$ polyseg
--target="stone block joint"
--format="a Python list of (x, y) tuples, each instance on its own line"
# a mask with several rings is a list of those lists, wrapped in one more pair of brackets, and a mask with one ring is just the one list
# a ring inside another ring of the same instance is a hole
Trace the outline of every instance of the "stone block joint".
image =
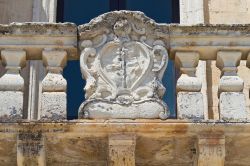
[(184, 51), (177, 51), (175, 55), (175, 62), (176, 66), (180, 68), (181, 74), (181, 75), (177, 81), (176, 88), (177, 92), (177, 118), (180, 119), (202, 120), (204, 119), (204, 104), (203, 95), (201, 92), (202, 85), (201, 80), (196, 77), (196, 68), (198, 64), (199, 60), (199, 54), (198, 52), (190, 51), (182, 52)]
[(24, 88), (24, 80), (21, 76), (20, 74), (20, 70), (25, 66), (26, 62), (26, 53), (24, 50), (18, 49), (5, 49), (1, 51), (1, 57), (3, 64), (7, 70), (5, 74), (0, 78), (0, 121), (18, 121), (22, 119), (23, 117), (23, 102), (24, 98), (23, 94)]
[(45, 49), (42, 53), (44, 65), (45, 66), (47, 70), (47, 74), (43, 80), (42, 81), (42, 93), (40, 113), (40, 119), (43, 120), (53, 120), (51, 121), (63, 120), (67, 118), (66, 101), (67, 101), (66, 97), (66, 93), (67, 81), (63, 77), (61, 72), (63, 71), (63, 67), (64, 67), (67, 61), (67, 52), (63, 50), (49, 50)]

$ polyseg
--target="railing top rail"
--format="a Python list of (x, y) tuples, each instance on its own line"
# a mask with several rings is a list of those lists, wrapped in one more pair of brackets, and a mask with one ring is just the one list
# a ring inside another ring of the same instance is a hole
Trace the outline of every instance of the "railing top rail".
[[(170, 58), (175, 59), (175, 51), (195, 51), (199, 53), (201, 60), (215, 60), (217, 52), (222, 49), (225, 50), (236, 50), (242, 52), (242, 59), (247, 59), (247, 56), (250, 50), (250, 24), (240, 24), (230, 25), (220, 24), (214, 25), (208, 24), (190, 25), (168, 24), (159, 24), (142, 13), (137, 11), (116, 11), (112, 12), (109, 12), (92, 19), (89, 23), (77, 26), (73, 23), (13, 23), (6, 25), (0, 24), (0, 49), (14, 49), (12, 48), (25, 49), (27, 52), (27, 59), (41, 59), (41, 50), (47, 47), (48, 48), (56, 49), (60, 48), (65, 49), (68, 53), (68, 59), (79, 59), (81, 53), (77, 51), (78, 44), (82, 41), (95, 36), (106, 33), (108, 31), (113, 31), (114, 25), (120, 20), (127, 20), (128, 24), (132, 24), (133, 31), (137, 33), (137, 36), (155, 39), (163, 41), (165, 46), (169, 52)], [(139, 38), (135, 40), (145, 40), (145, 38)], [(142, 34), (145, 30), (147, 31), (143, 34)], [(122, 31), (125, 32), (126, 28)]]

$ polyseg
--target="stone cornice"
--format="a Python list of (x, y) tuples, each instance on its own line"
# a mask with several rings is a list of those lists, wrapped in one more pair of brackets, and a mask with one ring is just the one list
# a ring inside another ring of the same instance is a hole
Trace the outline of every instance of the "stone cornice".
[(0, 24), (0, 36), (5, 35), (18, 35), (22, 36), (29, 35), (47, 35), (58, 36), (56, 35), (63, 36), (61, 35), (65, 36), (69, 35), (70, 36), (75, 35), (77, 32), (76, 25), (73, 23), (55, 23), (35, 22), (29, 22), (21, 23), (13, 22), (15, 23), (7, 24)]
[(103, 32), (104, 31), (112, 31), (115, 23), (120, 20), (128, 20), (129, 23), (135, 23), (137, 24), (132, 27), (136, 32), (137, 33), (142, 34), (146, 36), (149, 35), (160, 38), (166, 42), (166, 46), (168, 43), (169, 33), (169, 29), (167, 24), (159, 24), (157, 23), (152, 19), (144, 15), (144, 13), (137, 11), (133, 11), (135, 12), (122, 10), (120, 11), (109, 12), (101, 15), (91, 20), (89, 23), (78, 26), (78, 30), (80, 38), (80, 40), (86, 40), (85, 36), (93, 36)]
[(242, 59), (246, 59), (249, 51), (250, 41), (250, 24), (238, 25), (209, 25), (205, 24), (188, 26), (184, 25), (173, 24), (169, 25), (169, 29), (170, 41), (169, 39), (170, 47), (170, 56), (173, 58), (175, 51), (196, 51), (200, 53), (200, 59), (205, 60), (212, 60), (216, 59), (216, 55), (217, 51), (222, 50), (227, 50), (242, 51)]
[(42, 59), (41, 53), (44, 48), (49, 49), (63, 49), (67, 51), (69, 59), (77, 59), (77, 28), (75, 24), (71, 23), (13, 23), (8, 25), (0, 25), (0, 49), (24, 49), (27, 53), (27, 59), (33, 60), (38, 59)]
[[(130, 17), (134, 17), (135, 21), (138, 21), (142, 24), (146, 25), (156, 32), (156, 35), (160, 37), (164, 41), (166, 46), (170, 52), (170, 58), (174, 58), (175, 51), (196, 51), (200, 53), (200, 59), (216, 59), (216, 52), (220, 50), (234, 50), (242, 52), (242, 59), (246, 59), (249, 52), (250, 40), (250, 24), (228, 25), (190, 25), (192, 26), (173, 24), (157, 24), (151, 19), (145, 16), (140, 12), (119, 11), (118, 12), (107, 13), (94, 19), (89, 23), (78, 26), (78, 31), (76, 25), (72, 23), (14, 23), (7, 25), (0, 24), (0, 49), (15, 49), (19, 48), (27, 50), (27, 59), (41, 59), (41, 50), (46, 47), (55, 49), (59, 48), (67, 50), (69, 59), (79, 59), (79, 53), (77, 53), (77, 41), (78, 35), (80, 40), (86, 39), (86, 36), (92, 35), (93, 36), (109, 29), (108, 23), (116, 20), (120, 17), (123, 18), (124, 13)], [(115, 18), (114, 20), (110, 20), (111, 16)]]

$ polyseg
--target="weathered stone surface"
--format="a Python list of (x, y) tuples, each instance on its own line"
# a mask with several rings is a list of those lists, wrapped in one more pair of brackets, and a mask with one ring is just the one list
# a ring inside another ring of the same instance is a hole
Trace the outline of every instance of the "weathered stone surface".
[(45, 77), (42, 82), (42, 87), (43, 91), (48, 92), (55, 92), (66, 91), (67, 83), (66, 79), (60, 74), (51, 72), (49, 72)]
[(20, 35), (24, 36), (29, 35), (63, 35), (69, 35), (76, 34), (77, 31), (76, 26), (74, 23), (58, 23), (34, 22), (23, 22), (25, 23), (13, 22), (15, 23), (7, 24), (0, 24), (0, 32), (1, 36), (4, 35)]
[(20, 120), (22, 119), (23, 111), (23, 92), (15, 91), (0, 91), (0, 121), (5, 121), (5, 122), (9, 121), (13, 121)]
[(6, 91), (23, 91), (24, 87), (24, 80), (21, 75), (17, 74), (19, 73), (15, 71), (7, 71), (1, 78), (0, 82), (1, 90)]
[(212, 135), (203, 135), (198, 137), (197, 146), (197, 160), (195, 164), (195, 165), (200, 166), (213, 166), (211, 165), (218, 166), (224, 166), (225, 160), (225, 139), (224, 135), (216, 135), (210, 134)]
[(204, 4), (203, 6), (204, 1), (202, 0), (180, 0), (180, 24), (190, 24), (188, 25), (196, 24), (200, 24), (205, 23), (204, 14)]
[(198, 66), (196, 67), (196, 71), (195, 76), (196, 74), (197, 79), (199, 79), (202, 85), (201, 90), (200, 90), (203, 96), (204, 110), (204, 118), (205, 120), (209, 119), (211, 114), (210, 113), (208, 107), (209, 107), (208, 102), (208, 83), (207, 79), (208, 75), (206, 68), (207, 68), (207, 64), (206, 61), (202, 60), (199, 60)]
[(35, 60), (42, 60), (42, 52), (45, 48), (56, 49), (63, 49), (67, 51), (68, 59), (78, 59), (79, 57), (77, 53), (77, 28), (75, 24), (71, 23), (36, 23), (14, 23), (6, 25), (0, 24), (0, 49), (22, 49), (26, 51), (27, 55), (26, 59)]
[(225, 142), (226, 155), (225, 156), (225, 165), (228, 166), (247, 166), (249, 163), (249, 149), (247, 148), (245, 148), (250, 140), (250, 137), (239, 134), (234, 134), (234, 136), (232, 136), (226, 137)]
[[(33, 60), (32, 62), (31, 60), (27, 66), (28, 69), (30, 69), (29, 72), (25, 72), (26, 79), (29, 85), (29, 91), (27, 88), (25, 93), (29, 94), (24, 96), (28, 96), (28, 103), (29, 103), (27, 107), (27, 116), (23, 115), (29, 120), (36, 120), (38, 117), (39, 104), (37, 103), (41, 102), (39, 100), (41, 97), (41, 87), (40, 80), (44, 77), (46, 73), (45, 71), (41, 60)], [(33, 8), (32, 19), (33, 22), (56, 22), (57, 4), (57, 0), (32, 0), (33, 4)], [(23, 106), (26, 107), (26, 105)]]
[(5, 91), (23, 91), (24, 89), (24, 80), (21, 76), (20, 74), (20, 70), (25, 66), (26, 62), (26, 52), (22, 50), (2, 50), (1, 53), (1, 58), (4, 65), (7, 71), (6, 72), (0, 79), (0, 90)]
[(242, 52), (242, 59), (246, 59), (247, 55), (249, 51), (248, 46), (250, 45), (249, 28), (249, 24), (243, 25), (226, 25), (201, 24), (197, 25), (170, 25), (169, 28), (170, 42), (169, 40), (170, 48), (170, 57), (174, 57), (176, 51), (188, 51), (199, 52), (200, 56), (200, 60), (214, 60), (217, 56), (217, 52), (223, 49), (231, 51), (236, 50)]
[(35, 22), (56, 22), (57, 14), (57, 0), (33, 0), (33, 12), (32, 21)]
[(204, 109), (203, 96), (201, 92), (179, 92), (177, 95), (177, 118), (180, 119), (187, 119), (196, 120), (200, 120), (204, 119)]
[(66, 103), (67, 101), (65, 92), (43, 92), (41, 96), (41, 112), (40, 119), (45, 120), (55, 121), (59, 120), (63, 120), (67, 118), (67, 110)]
[(199, 55), (197, 52), (193, 52), (189, 51), (191, 52), (176, 52), (175, 58), (175, 62), (177, 67), (180, 68), (181, 73), (182, 73), (180, 77), (177, 81), (176, 86), (176, 90), (178, 91), (182, 91), (199, 92), (201, 89), (202, 85), (200, 80), (195, 76), (196, 68), (198, 65), (199, 59)]
[(219, 68), (217, 67), (216, 66), (216, 61), (208, 60), (207, 62), (206, 60), (207, 68), (206, 66), (207, 78), (207, 85), (208, 105), (208, 109), (209, 117), (210, 119), (219, 120), (219, 103), (218, 88), (220, 80), (221, 72)]
[(176, 86), (176, 90), (179, 91), (183, 91), (198, 92), (200, 91), (202, 86), (201, 82), (197, 77), (193, 77), (189, 76), (186, 74), (182, 74), (178, 80)]
[(43, 92), (62, 92), (66, 91), (67, 83), (66, 79), (62, 77), (62, 71), (66, 64), (67, 60), (67, 52), (63, 50), (44, 50), (43, 53), (43, 60), (44, 66), (45, 66), (47, 71), (47, 75), (45, 77), (42, 81), (42, 88)]
[(222, 92), (240, 92), (243, 90), (244, 84), (243, 80), (237, 75), (237, 66), (239, 65), (242, 53), (239, 51), (219, 51), (217, 54), (217, 59), (216, 63), (217, 65), (221, 70), (223, 75), (222, 76), (219, 83), (219, 91)]
[[(166, 105), (161, 100), (165, 92), (165, 87), (160, 83), (167, 65), (168, 60), (167, 45), (167, 36), (164, 35), (164, 29), (153, 21), (140, 12), (121, 11), (117, 11), (104, 14), (94, 19), (88, 24), (79, 26), (81, 49), (80, 65), (83, 76), (87, 81), (85, 88), (87, 101), (83, 103), (79, 110), (79, 118), (159, 118), (166, 119), (168, 116), (168, 111)], [(98, 107), (100, 104), (100, 110)], [(147, 106), (148, 108), (144, 110)]]
[[(226, 152), (226, 165), (249, 165), (249, 134), (250, 129), (248, 123), (223, 123), (212, 120), (205, 123), (187, 123), (187, 121), (177, 120), (158, 121), (154, 120), (131, 120), (123, 121), (119, 120), (109, 121), (105, 119), (112, 117), (107, 113), (117, 110), (114, 117), (124, 117), (122, 110), (127, 112), (130, 116), (126, 114), (126, 118), (146, 117), (151, 118), (151, 108), (155, 110), (152, 117), (159, 116), (160, 112), (165, 115), (165, 111), (159, 111), (164, 104), (148, 106), (151, 100), (143, 99), (147, 104), (142, 104), (139, 109), (134, 101), (134, 111), (126, 104), (119, 104), (130, 102), (128, 97), (121, 98), (117, 97), (115, 102), (97, 104), (93, 102), (96, 109), (90, 108), (93, 116), (87, 110), (85, 115), (91, 118), (99, 116), (105, 120), (88, 121), (80, 120), (67, 123), (34, 123), (4, 124), (0, 125), (0, 165), (15, 165), (12, 159), (20, 156), (19, 150), (16, 155), (15, 142), (11, 138), (24, 129), (30, 130), (35, 133), (41, 131), (46, 135), (49, 155), (45, 157), (49, 160), (48, 165), (107, 165), (107, 148), (108, 135), (120, 132), (134, 132), (140, 136), (138, 143), (135, 147), (136, 165), (146, 166), (159, 165), (177, 165), (190, 166), (194, 164), (192, 158), (198, 153), (202, 163), (208, 165), (223, 165), (223, 158)], [(141, 43), (150, 50), (154, 50), (152, 34), (156, 33), (162, 42), (157, 41), (155, 45), (170, 49), (171, 54), (181, 51), (197, 52), (202, 60), (216, 60), (217, 51), (223, 49), (228, 50), (232, 54), (223, 60), (218, 59), (219, 63), (229, 60), (227, 64), (222, 66), (217, 66), (221, 68), (223, 75), (219, 83), (215, 78), (220, 74), (214, 64), (208, 76), (211, 81), (209, 92), (213, 91), (212, 98), (209, 102), (216, 112), (218, 100), (217, 93), (219, 84), (220, 84), (221, 101), (225, 107), (226, 116), (233, 116), (233, 121), (245, 122), (245, 120), (236, 120), (238, 115), (246, 118), (232, 107), (244, 108), (244, 98), (241, 91), (249, 91), (248, 85), (243, 85), (244, 79), (239, 78), (236, 73), (239, 60), (245, 60), (249, 51), (249, 25), (237, 25), (233, 26), (219, 25), (199, 25), (195, 26), (161, 25), (152, 23), (150, 19), (143, 16), (143, 24), (137, 22), (136, 26), (131, 28), (129, 24), (134, 22), (129, 19), (135, 17), (141, 19), (139, 14), (134, 14), (130, 12), (123, 12), (129, 15), (127, 20), (120, 20), (117, 14), (109, 13), (110, 18), (99, 24), (101, 20), (107, 18), (104, 16), (92, 21), (93, 24), (88, 24), (80, 28), (80, 47), (89, 54), (86, 65), (92, 75), (92, 66), (99, 66), (92, 60), (101, 53), (105, 55), (100, 64), (105, 67), (110, 65), (113, 70), (120, 65), (108, 64), (104, 60), (111, 60), (106, 56), (115, 54), (124, 55), (126, 49), (115, 51), (109, 48), (107, 52), (101, 49), (103, 40), (114, 41), (116, 47), (116, 42), (123, 40), (127, 42), (129, 30), (133, 35), (131, 36), (136, 38), (135, 32), (141, 34), (140, 27), (146, 27), (146, 37), (146, 41), (143, 35), (131, 44), (135, 49), (130, 55), (144, 55), (145, 51), (136, 43)], [(39, 25), (31, 24), (27, 26), (22, 24), (15, 24), (15, 26), (2, 26), (0, 37), (0, 49), (11, 48), (21, 48), (28, 51), (28, 59), (41, 59), (41, 53), (45, 46), (54, 49), (63, 49), (73, 55), (71, 51), (76, 49), (76, 30), (73, 34), (67, 27), (72, 25), (66, 25), (58, 29), (52, 25)], [(43, 82), (44, 94), (48, 95), (46, 104), (53, 103), (47, 108), (52, 108), (54, 103), (59, 104), (61, 102), (51, 102), (58, 99), (51, 94), (55, 92), (60, 101), (65, 100), (66, 82), (60, 74), (49, 73)], [(180, 94), (193, 92), (200, 93), (201, 84), (196, 82), (200, 81), (194, 76), (196, 64), (185, 67), (192, 70), (182, 69), (183, 74), (178, 83)], [(2, 78), (3, 92), (9, 88), (11, 90), (22, 91), (24, 86), (21, 78), (18, 72), (8, 72)], [(220, 139), (208, 137), (201, 138), (197, 149), (193, 148), (195, 136), (205, 132), (210, 135), (217, 131), (222, 132), (226, 135), (226, 150), (220, 147), (224, 144)], [(27, 149), (32, 151), (40, 145), (35, 139), (31, 141), (21, 140), (21, 144), (28, 147)], [(133, 67), (130, 62), (137, 58), (142, 61), (148, 57), (125, 57), (122, 61)], [(104, 86), (101, 97), (108, 97), (107, 88), (103, 84), (107, 85), (108, 80), (96, 84)], [(96, 81), (90, 79), (88, 95), (96, 92), (91, 83)], [(115, 80), (123, 86), (112, 74), (108, 73), (108, 79)], [(160, 102), (162, 94), (158, 94), (154, 103)], [(112, 104), (116, 109), (102, 109)], [(192, 71), (192, 77), (188, 76), (184, 71)], [(245, 79), (250, 72), (245, 68)], [(115, 86), (114, 90), (122, 91), (125, 89), (120, 89)], [(140, 93), (139, 97), (144, 96), (144, 89)], [(36, 164), (32, 160), (36, 159), (31, 157), (30, 164)], [(192, 60), (189, 54), (185, 61)], [(59, 62), (56, 55), (54, 63)], [(200, 1), (191, 1), (200, 5)], [(107, 34), (107, 40), (101, 34)], [(62, 71), (52, 67), (51, 70)], [(155, 52), (163, 49), (158, 47)], [(182, 97), (183, 101), (190, 98)], [(199, 13), (204, 9), (198, 8)], [(193, 101), (192, 107), (197, 106)], [(50, 64), (46, 63), (46, 66), (54, 66)], [(153, 84), (152, 89), (158, 87)], [(93, 71), (94, 78), (97, 72)], [(163, 87), (159, 92), (165, 91)], [(14, 57), (11, 62), (16, 62)], [(13, 78), (13, 74), (19, 76)], [(145, 98), (150, 98), (147, 94)], [(135, 114), (129, 112), (134, 112), (138, 110)], [(121, 140), (126, 142), (126, 138)], [(161, 84), (160, 79), (157, 83)], [(88, 103), (84, 106), (89, 107)], [(108, 29), (99, 29), (103, 27)], [(179, 102), (184, 104), (188, 102)], [(231, 50), (238, 50), (237, 52)]]
[(67, 114), (66, 101), (67, 103), (66, 93), (67, 81), (63, 78), (62, 73), (63, 67), (65, 66), (67, 59), (67, 52), (62, 50), (44, 50), (43, 53), (43, 61), (46, 68), (48, 72), (44, 79), (42, 81), (42, 88), (41, 107), (40, 111), (41, 111), (40, 119), (47, 120), (62, 120), (67, 118)]
[[(188, 45), (190, 46), (185, 48), (189, 50), (192, 46), (195, 50), (198, 49), (201, 53), (201, 58), (203, 57), (210, 58), (216, 55), (216, 51), (213, 51), (213, 46), (219, 47), (223, 45), (223, 48), (228, 47), (228, 49), (233, 50), (232, 48), (239, 44), (248, 45), (248, 30), (244, 28), (249, 22), (249, 14), (250, 14), (248, 9), (250, 4), (250, 0), (180, 0), (180, 24), (184, 24), (186, 27), (195, 25), (196, 24), (205, 24), (204, 29), (207, 32), (200, 33), (198, 38), (192, 39), (197, 31), (192, 28), (189, 29), (191, 33), (188, 34), (184, 40), (176, 38), (179, 42), (186, 46)], [(208, 96), (208, 102), (209, 118), (214, 119), (219, 119), (218, 103), (218, 90), (217, 88), (220, 75), (218, 68), (214, 66), (214, 61), (207, 61), (207, 77), (206, 81), (202, 82), (204, 84), (207, 80), (208, 86), (207, 92)], [(249, 96), (249, 74), (242, 61), (238, 68), (239, 76), (243, 79), (244, 83), (244, 91), (245, 96)], [(215, 36), (219, 37), (217, 42), (213, 42), (212, 37), (200, 41), (200, 37), (203, 35), (209, 34), (208, 31), (210, 31), (211, 25), (215, 25), (221, 28)], [(249, 53), (249, 49), (242, 48), (234, 50), (241, 50), (243, 58), (244, 60)], [(249, 100), (246, 100), (246, 105), (249, 110)], [(202, 44), (204, 49), (199, 49), (200, 47), (195, 47)], [(221, 36), (223, 33), (228, 37)], [(237, 36), (242, 39), (238, 41)], [(207, 40), (211, 40), (208, 44)], [(190, 40), (186, 39), (190, 37)], [(242, 29), (239, 31), (237, 30)], [(239, 37), (242, 36), (243, 38)], [(236, 40), (232, 39), (235, 38)]]
[(80, 135), (75, 135), (74, 133), (70, 134), (73, 136), (66, 139), (60, 139), (63, 138), (59, 135), (54, 135), (50, 137), (46, 141), (46, 153), (47, 165), (50, 165), (55, 166), (53, 165), (62, 166), (60, 165), (73, 166), (81, 165), (88, 166), (107, 166), (108, 146), (108, 141), (107, 137), (102, 137), (102, 136), (94, 138), (90, 136), (85, 137)]
[(219, 84), (219, 91), (226, 92), (241, 92), (243, 89), (244, 85), (244, 81), (238, 76), (231, 76), (233, 75), (229, 76), (225, 75), (221, 77)]
[(114, 134), (109, 136), (109, 148), (108, 165), (111, 166), (135, 166), (135, 152), (136, 140), (136, 136), (133, 134), (128, 134), (125, 133), (121, 134)]
[(222, 92), (220, 96), (220, 101), (219, 105), (220, 111), (220, 119), (227, 121), (246, 121), (248, 116), (247, 116), (245, 100), (245, 95), (241, 92)]
[(14, 134), (1, 134), (0, 141), (0, 161), (1, 159), (0, 165), (2, 166), (11, 165), (16, 166), (17, 164), (17, 142), (16, 135)]
[(210, 24), (231, 24), (229, 25), (236, 24), (248, 24), (249, 20), (250, 12), (249, 13), (250, 1), (248, 0), (181, 0), (180, 3), (180, 23), (183, 24), (190, 24), (188, 25), (197, 24), (203, 24), (201, 23)]
[[(16, 134), (28, 133), (36, 136), (40, 132), (44, 138), (44, 144), (39, 143), (37, 137), (31, 137), (35, 139), (24, 139), (23, 143), (28, 142), (31, 144), (25, 144), (31, 147), (38, 147), (35, 145), (45, 145), (45, 157), (47, 165), (84, 165), (95, 166), (93, 165), (103, 166), (107, 165), (108, 159), (109, 135), (120, 133), (134, 132), (137, 136), (135, 150), (135, 157), (136, 165), (143, 166), (166, 166), (170, 165), (193, 166), (194, 162), (199, 150), (196, 144), (196, 137), (202, 134), (211, 135), (218, 133), (225, 134), (225, 164), (232, 166), (238, 165), (241, 166), (247, 166), (250, 161), (249, 156), (250, 154), (249, 149), (250, 123), (227, 123), (215, 122), (211, 120), (205, 122), (193, 123), (181, 120), (168, 120), (164, 121), (160, 120), (126, 120), (116, 119), (114, 120), (84, 120), (72, 121), (69, 123), (4, 123), (0, 125), (0, 153), (1, 165), (16, 165), (17, 149), (17, 141)], [(204, 142), (203, 146), (211, 146), (211, 151), (204, 151), (209, 153), (214, 154), (216, 147), (211, 145), (215, 145), (220, 142), (215, 139), (210, 139), (212, 144), (208, 145), (208, 141)], [(211, 157), (215, 157), (213, 154)]]
[(46, 164), (45, 146), (44, 144), (45, 142), (41, 132), (35, 132), (27, 131), (29, 132), (24, 131), (26, 132), (20, 132), (17, 137), (17, 166), (24, 166), (28, 165), (37, 166), (45, 166)]
[(136, 145), (136, 166), (153, 166), (151, 165), (162, 166), (176, 165), (187, 166), (193, 166), (194, 161), (193, 161), (195, 146), (195, 140), (197, 140), (193, 137), (187, 137), (183, 138), (179, 137), (155, 137), (141, 136), (137, 138)]
[(84, 113), (83, 117), (88, 118), (98, 118), (102, 119), (123, 118), (133, 119), (142, 118), (150, 119), (150, 118), (154, 119), (155, 117), (159, 117), (163, 119), (165, 118), (165, 111), (166, 107), (162, 101), (158, 100), (145, 100), (145, 102), (138, 102), (128, 105), (122, 105), (118, 103), (114, 102), (100, 102), (100, 100), (94, 100), (90, 101), (84, 105), (86, 111)]
[(206, 12), (208, 23), (215, 24), (248, 24), (249, 22), (250, 13), (248, 9), (249, 9), (250, 5), (250, 1), (248, 0), (223, 0), (214, 0), (210, 1), (206, 1), (204, 2), (205, 4), (203, 5), (207, 7)]

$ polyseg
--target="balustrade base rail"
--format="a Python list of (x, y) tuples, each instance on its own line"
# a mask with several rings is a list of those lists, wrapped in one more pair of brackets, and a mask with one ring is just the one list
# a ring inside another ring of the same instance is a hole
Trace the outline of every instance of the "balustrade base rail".
[[(248, 165), (250, 161), (249, 157), (250, 135), (250, 123), (236, 123), (206, 122), (194, 123), (181, 120), (169, 120), (165, 121), (159, 120), (121, 120), (79, 120), (66, 123), (44, 123), (40, 122), (29, 123), (0, 123), (0, 151), (1, 165), (23, 165), (30, 163), (41, 165), (105, 165), (109, 164), (122, 165), (123, 162), (138, 165), (186, 165), (201, 164), (205, 162), (211, 165)], [(123, 154), (127, 153), (126, 158)]]

